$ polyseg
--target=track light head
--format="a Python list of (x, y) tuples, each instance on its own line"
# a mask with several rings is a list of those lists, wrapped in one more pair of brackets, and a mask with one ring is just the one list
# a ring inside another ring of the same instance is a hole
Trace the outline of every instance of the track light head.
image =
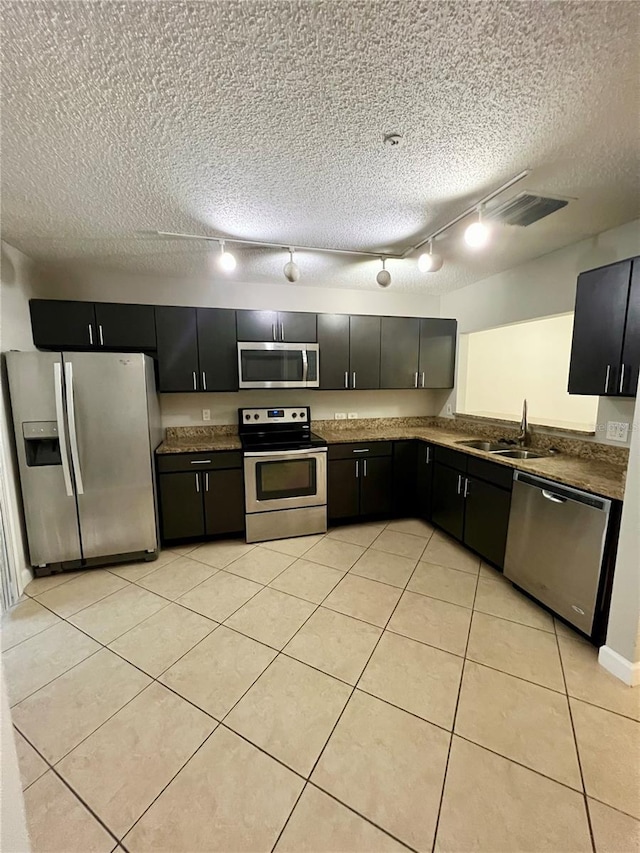
[(477, 222), (472, 223), (465, 229), (464, 238), (465, 242), (471, 249), (482, 249), (488, 244), (491, 234), (491, 229), (482, 221), (482, 207), (478, 207), (478, 218)]
[(235, 256), (231, 252), (225, 251), (225, 246), (224, 241), (220, 241), (220, 248), (219, 265), (222, 270), (226, 272), (233, 272), (235, 269), (237, 264)]
[(376, 281), (380, 287), (384, 288), (388, 287), (391, 283), (391, 277), (390, 273), (386, 269), (386, 259), (382, 258), (382, 269), (378, 273), (376, 277)]
[(293, 283), (299, 280), (300, 276), (300, 269), (293, 259), (293, 254), (294, 250), (292, 247), (289, 251), (289, 261), (284, 265), (283, 272), (285, 277), (288, 281)]
[(429, 252), (421, 254), (418, 259), (418, 267), (420, 272), (435, 272), (441, 269), (443, 265), (443, 259), (441, 255), (433, 252), (433, 240), (429, 240)]

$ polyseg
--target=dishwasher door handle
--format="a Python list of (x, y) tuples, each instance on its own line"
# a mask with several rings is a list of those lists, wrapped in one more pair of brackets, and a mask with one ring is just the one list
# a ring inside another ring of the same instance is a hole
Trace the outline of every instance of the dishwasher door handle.
[(566, 502), (567, 498), (556, 495), (551, 492), (547, 490), (543, 489), (541, 491), (544, 498), (555, 503), (562, 504)]

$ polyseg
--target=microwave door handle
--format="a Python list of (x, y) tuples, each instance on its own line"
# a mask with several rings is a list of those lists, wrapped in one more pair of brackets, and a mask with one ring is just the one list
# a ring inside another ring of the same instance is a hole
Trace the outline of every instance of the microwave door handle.
[(73, 381), (73, 367), (71, 362), (66, 362), (65, 367), (66, 397), (67, 411), (67, 417), (71, 450), (71, 456), (76, 484), (77, 495), (84, 495), (84, 490), (80, 464), (75, 417), (75, 411)]
[(66, 495), (70, 497), (73, 496), (73, 490), (69, 462), (66, 431), (64, 421), (63, 393), (62, 388), (62, 376), (61, 363), (57, 361), (54, 365), (54, 383), (56, 418), (62, 468)]
[(303, 348), (301, 352), (302, 358), (303, 373), (302, 376), (302, 382), (306, 384), (308, 377), (308, 358), (306, 348)]

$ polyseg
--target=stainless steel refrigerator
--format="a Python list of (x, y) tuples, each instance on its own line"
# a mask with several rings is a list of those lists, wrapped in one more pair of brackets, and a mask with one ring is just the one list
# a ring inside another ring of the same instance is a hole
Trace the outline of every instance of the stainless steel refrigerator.
[(114, 562), (126, 555), (143, 554), (152, 559), (158, 548), (157, 509), (153, 452), (162, 439), (152, 360), (142, 354), (9, 352), (6, 357), (30, 560), (38, 575), (57, 570)]

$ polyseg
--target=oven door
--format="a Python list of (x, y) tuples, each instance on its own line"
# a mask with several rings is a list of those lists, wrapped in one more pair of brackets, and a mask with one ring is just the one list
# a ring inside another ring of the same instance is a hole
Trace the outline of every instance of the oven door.
[(263, 452), (245, 453), (244, 458), (245, 490), (245, 507), (247, 513), (252, 513), (294, 508), (320, 506), (326, 504), (327, 496), (327, 450), (294, 450), (277, 453), (267, 451)]
[(238, 370), (240, 388), (286, 388), (319, 387), (318, 358), (319, 349), (318, 344), (259, 343), (238, 342)]

